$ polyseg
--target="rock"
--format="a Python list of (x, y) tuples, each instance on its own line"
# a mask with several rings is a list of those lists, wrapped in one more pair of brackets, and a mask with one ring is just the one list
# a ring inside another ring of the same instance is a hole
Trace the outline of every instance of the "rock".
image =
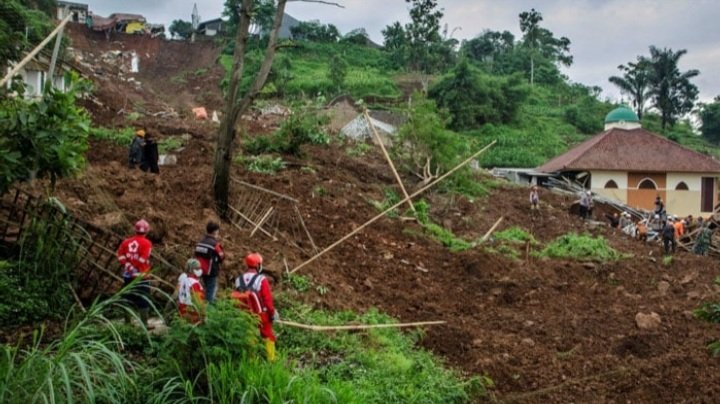
[(694, 314), (692, 311), (687, 310), (682, 312), (683, 315), (686, 319), (691, 320), (695, 319), (695, 315)]
[(483, 343), (482, 339), (478, 338), (477, 338), (472, 341), (472, 345), (475, 347), (480, 347), (484, 344)]
[(536, 323), (530, 320), (527, 320), (523, 323), (525, 327), (531, 327)]
[(697, 278), (698, 274), (698, 272), (694, 271), (686, 275), (680, 280), (680, 284), (683, 285), (685, 285), (692, 282)]
[(688, 300), (697, 299), (701, 296), (701, 293), (698, 291), (691, 291), (687, 293), (687, 298)]
[(661, 296), (665, 296), (667, 293), (670, 287), (670, 283), (666, 281), (660, 281), (657, 286), (658, 292), (659, 292)]
[(112, 228), (119, 225), (123, 222), (124, 217), (122, 212), (117, 211), (108, 213), (107, 213), (97, 217), (92, 220), (92, 224), (102, 228)]
[(591, 270), (595, 270), (597, 266), (596, 265), (595, 263), (590, 262), (586, 262), (582, 264), (585, 269)]
[(390, 252), (387, 252), (383, 254), (383, 258), (386, 260), (390, 260), (394, 258), (394, 254)]
[(162, 166), (176, 165), (177, 163), (177, 156), (175, 155), (160, 155), (158, 160), (158, 164)]
[(652, 312), (649, 314), (645, 314), (640, 312), (635, 315), (635, 321), (638, 328), (642, 330), (651, 330), (655, 329), (659, 327), (661, 323), (661, 318), (659, 314)]
[(525, 345), (530, 346), (534, 346), (535, 344), (535, 342), (530, 338), (523, 338), (521, 341), (522, 344)]
[(363, 285), (367, 287), (367, 288), (372, 290), (373, 289), (373, 285), (372, 282), (368, 279), (366, 279), (363, 283)]

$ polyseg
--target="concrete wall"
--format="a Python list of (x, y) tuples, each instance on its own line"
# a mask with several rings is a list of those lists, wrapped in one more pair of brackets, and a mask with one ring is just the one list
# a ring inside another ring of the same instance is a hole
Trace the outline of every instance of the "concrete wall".
[[(626, 172), (614, 171), (591, 171), (591, 189), (594, 193), (608, 198), (612, 198), (621, 202), (627, 203), (627, 198), (628, 178)], [(606, 184), (611, 180), (617, 184), (618, 188), (605, 188)]]

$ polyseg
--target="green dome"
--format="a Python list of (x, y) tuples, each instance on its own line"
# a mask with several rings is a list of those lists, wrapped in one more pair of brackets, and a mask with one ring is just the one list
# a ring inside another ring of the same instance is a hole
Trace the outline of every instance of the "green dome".
[(605, 123), (610, 123), (623, 121), (626, 122), (640, 122), (640, 121), (636, 113), (626, 106), (621, 106), (608, 113), (605, 119)]

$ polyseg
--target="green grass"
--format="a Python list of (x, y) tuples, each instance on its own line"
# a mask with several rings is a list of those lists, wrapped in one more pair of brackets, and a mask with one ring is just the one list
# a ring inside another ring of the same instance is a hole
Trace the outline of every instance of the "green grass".
[(90, 137), (96, 139), (105, 140), (120, 145), (129, 146), (135, 136), (135, 131), (132, 127), (117, 128), (94, 127), (90, 129)]
[(498, 231), (493, 234), (493, 238), (497, 241), (503, 241), (513, 243), (522, 243), (529, 242), (532, 244), (538, 244), (537, 240), (533, 236), (523, 229), (517, 226), (514, 226), (507, 229), (500, 231)]
[(248, 171), (256, 173), (271, 175), (275, 174), (285, 168), (285, 162), (281, 159), (283, 158), (270, 155), (248, 156), (238, 155), (234, 159), (235, 164), (243, 165)]
[(559, 237), (552, 242), (538, 254), (542, 257), (559, 258), (567, 258), (580, 260), (603, 261), (615, 261), (626, 257), (609, 246), (606, 240), (602, 236), (594, 237), (588, 234), (580, 235), (574, 233), (570, 233)]
[(158, 149), (160, 154), (166, 154), (177, 150), (185, 146), (185, 141), (181, 137), (177, 136), (169, 136), (161, 139), (158, 143)]

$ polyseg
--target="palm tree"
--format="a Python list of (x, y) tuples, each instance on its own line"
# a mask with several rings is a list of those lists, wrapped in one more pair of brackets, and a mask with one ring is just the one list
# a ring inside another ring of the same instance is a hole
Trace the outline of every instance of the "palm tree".
[(698, 96), (698, 88), (690, 82), (690, 79), (699, 75), (699, 70), (693, 69), (682, 73), (678, 67), (678, 62), (681, 57), (686, 54), (687, 50), (683, 49), (676, 52), (668, 48), (660, 49), (652, 45), (650, 49), (649, 68), (649, 80), (653, 97), (653, 106), (660, 111), (663, 131), (669, 125), (673, 125), (679, 116), (691, 111)]
[(652, 94), (649, 78), (649, 61), (643, 57), (639, 57), (636, 63), (631, 62), (626, 65), (619, 65), (617, 68), (624, 72), (622, 76), (610, 76), (609, 81), (614, 84), (624, 93), (630, 96), (639, 119), (642, 119), (646, 103)]

